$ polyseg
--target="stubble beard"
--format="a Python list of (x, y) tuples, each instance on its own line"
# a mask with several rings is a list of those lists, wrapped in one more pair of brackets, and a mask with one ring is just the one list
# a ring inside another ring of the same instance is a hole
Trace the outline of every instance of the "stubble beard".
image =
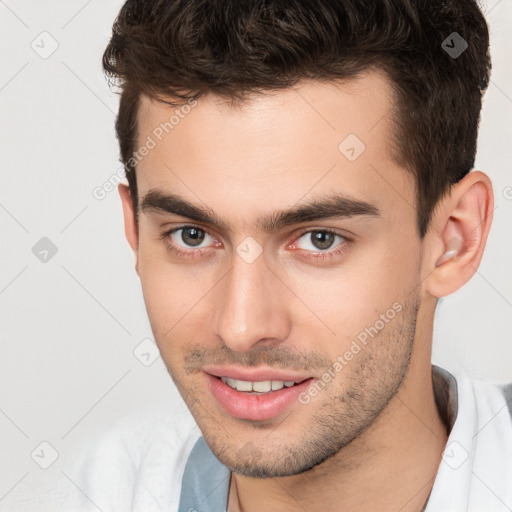
[(278, 421), (254, 422), (238, 420), (240, 428), (230, 429), (228, 421), (224, 425), (214, 410), (207, 410), (207, 405), (196, 397), (193, 389), (185, 389), (169, 370), (172, 378), (193, 415), (207, 443), (214, 454), (227, 468), (240, 475), (259, 478), (270, 478), (296, 475), (309, 471), (342, 451), (344, 447), (363, 434), (376, 420), (399, 390), (407, 374), (413, 349), (419, 301), (417, 297), (406, 302), (399, 315), (365, 346), (343, 370), (307, 405), (297, 405), (301, 408), (316, 407), (315, 411), (308, 418), (298, 440), (290, 440), (290, 436), (283, 428), (297, 416), (296, 410)]

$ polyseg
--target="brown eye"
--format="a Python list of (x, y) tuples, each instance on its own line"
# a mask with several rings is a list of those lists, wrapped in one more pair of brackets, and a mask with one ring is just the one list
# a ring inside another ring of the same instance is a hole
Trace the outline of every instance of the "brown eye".
[(208, 245), (215, 243), (215, 239), (205, 231), (205, 230), (195, 226), (183, 226), (172, 230), (165, 235), (170, 238), (172, 243), (179, 248), (184, 249), (204, 248)]
[(316, 232), (311, 232), (310, 237), (311, 243), (317, 248), (321, 250), (329, 249), (333, 244), (336, 236), (331, 233), (322, 231), (314, 231)]
[(341, 235), (327, 230), (315, 230), (304, 233), (297, 241), (297, 247), (304, 250), (313, 251), (327, 251), (327, 250), (341, 245), (345, 240)]
[(181, 238), (183, 242), (187, 245), (194, 247), (200, 245), (204, 241), (206, 233), (202, 230), (193, 227), (181, 228)]

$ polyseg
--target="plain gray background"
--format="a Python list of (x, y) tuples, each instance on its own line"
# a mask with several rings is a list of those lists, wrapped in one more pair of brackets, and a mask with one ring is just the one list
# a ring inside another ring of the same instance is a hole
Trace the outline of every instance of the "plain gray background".
[[(36, 484), (66, 480), (65, 468), (83, 442), (115, 420), (134, 411), (178, 400), (176, 391), (155, 349), (131, 252), (124, 238), (120, 201), (116, 189), (99, 201), (92, 193), (119, 170), (118, 149), (113, 130), (118, 97), (109, 90), (101, 71), (101, 58), (121, 1), (93, 0), (40, 1), (0, 0), (0, 31), (3, 53), (0, 63), (1, 145), (0, 157), (2, 176), (0, 219), (2, 229), (0, 291), (2, 317), (1, 398), (0, 407), (1, 449), (0, 510), (13, 510), (16, 503), (31, 495)], [(511, 0), (492, 0), (484, 5), (491, 32), (493, 71), (483, 108), (476, 168), (487, 171), (494, 183), (496, 207), (494, 223), (483, 262), (476, 276), (465, 288), (440, 302), (435, 330), (434, 361), (448, 368), (464, 367), (471, 376), (499, 381), (512, 380), (512, 246), (510, 242), (512, 231), (512, 69), (510, 65), (512, 14)]]

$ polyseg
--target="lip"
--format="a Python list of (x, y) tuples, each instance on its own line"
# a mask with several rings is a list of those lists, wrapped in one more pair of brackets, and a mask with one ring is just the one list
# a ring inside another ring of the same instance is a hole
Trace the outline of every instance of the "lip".
[[(255, 395), (237, 391), (226, 384), (217, 376), (205, 372), (204, 374), (207, 381), (207, 385), (210, 392), (225, 412), (235, 418), (256, 421), (262, 421), (269, 420), (278, 416), (298, 402), (298, 396), (307, 389), (315, 379), (311, 377), (294, 386), (265, 394)], [(260, 378), (255, 380), (295, 380), (292, 378), (288, 379), (278, 378)], [(251, 380), (246, 377), (238, 380)], [(273, 375), (279, 375), (279, 372), (273, 372)]]
[(277, 370), (269, 368), (242, 368), (234, 366), (226, 366), (224, 367), (211, 367), (203, 368), (204, 372), (217, 377), (227, 377), (239, 380), (255, 382), (256, 381), (276, 380), (286, 382), (288, 381), (299, 382), (303, 381), (312, 377), (312, 374), (302, 374)]

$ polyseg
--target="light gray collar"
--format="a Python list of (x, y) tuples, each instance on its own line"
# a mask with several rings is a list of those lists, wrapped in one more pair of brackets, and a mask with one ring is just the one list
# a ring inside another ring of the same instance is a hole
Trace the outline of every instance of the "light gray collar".
[(231, 471), (217, 459), (201, 436), (195, 444), (190, 454), (186, 465), (182, 482), (179, 512), (219, 512), (227, 510)]

